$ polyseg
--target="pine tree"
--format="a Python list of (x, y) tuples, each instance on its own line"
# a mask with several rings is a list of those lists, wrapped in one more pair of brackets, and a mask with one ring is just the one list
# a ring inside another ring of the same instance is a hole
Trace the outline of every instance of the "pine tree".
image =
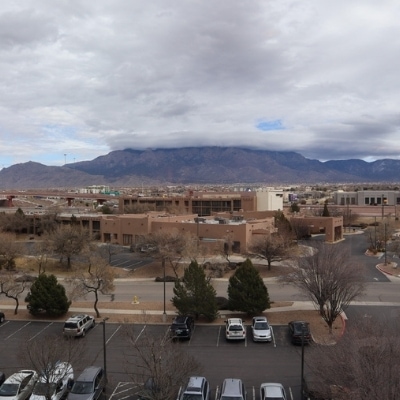
[(230, 310), (237, 311), (243, 311), (250, 315), (262, 313), (265, 309), (270, 308), (270, 301), (268, 291), (259, 273), (253, 265), (251, 261), (248, 259), (238, 267), (234, 274), (229, 280), (228, 290), (229, 306)]
[(330, 217), (329, 209), (328, 208), (328, 204), (327, 199), (324, 204), (324, 206), (322, 216), (325, 217)]
[(208, 320), (212, 321), (217, 317), (218, 309), (216, 298), (216, 292), (210, 281), (210, 279), (206, 277), (204, 270), (196, 261), (192, 261), (189, 266), (185, 269), (183, 278), (175, 282), (173, 292), (174, 290), (174, 296), (172, 299), (173, 304), (178, 310), (180, 314), (191, 314), (197, 319), (201, 315), (205, 316)]
[(53, 275), (40, 274), (39, 276), (32, 285), (30, 291), (26, 297), (25, 301), (28, 303), (27, 308), (32, 315), (37, 315), (43, 313), (45, 313), (50, 316), (60, 316), (66, 314), (72, 301), (68, 301), (64, 287), (57, 282), (57, 278)]

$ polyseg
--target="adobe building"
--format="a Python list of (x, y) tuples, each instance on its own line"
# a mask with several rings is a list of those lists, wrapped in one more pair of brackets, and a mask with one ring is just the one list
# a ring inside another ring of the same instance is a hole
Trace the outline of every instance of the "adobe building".
[(221, 192), (222, 193), (189, 191), (186, 195), (169, 197), (165, 196), (157, 196), (147, 197), (138, 195), (136, 196), (123, 196), (119, 197), (119, 209), (121, 213), (125, 213), (125, 210), (130, 207), (140, 205), (148, 205), (153, 206), (155, 211), (164, 211), (170, 209), (179, 210), (179, 213), (196, 214), (201, 217), (204, 216), (209, 216), (217, 212), (259, 211), (274, 210), (283, 210), (283, 191), (271, 188), (263, 188), (255, 191)]
[(339, 241), (343, 239), (343, 217), (322, 217), (294, 216), (289, 218), (290, 222), (294, 219), (301, 219), (304, 224), (309, 228), (309, 234), (316, 234), (325, 233), (325, 241), (331, 243)]
[(222, 217), (199, 217), (195, 214), (174, 216), (152, 212), (145, 214), (126, 214), (121, 216), (109, 215), (102, 216), (100, 237), (102, 242), (108, 242), (128, 246), (137, 244), (142, 238), (142, 237), (155, 232), (166, 232), (175, 230), (199, 238), (199, 240), (205, 243), (214, 243), (229, 237), (233, 244), (234, 253), (245, 253), (249, 244), (256, 235), (265, 235), (274, 230), (274, 218), (255, 219), (248, 221), (242, 218), (236, 218), (230, 219)]

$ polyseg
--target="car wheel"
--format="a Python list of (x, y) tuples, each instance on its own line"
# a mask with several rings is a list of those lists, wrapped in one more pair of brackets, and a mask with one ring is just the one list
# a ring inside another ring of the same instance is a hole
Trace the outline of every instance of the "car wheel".
[(93, 329), (95, 326), (95, 320), (93, 320), (92, 327)]
[(3, 323), (4, 321), (4, 316), (0, 316), (0, 323)]

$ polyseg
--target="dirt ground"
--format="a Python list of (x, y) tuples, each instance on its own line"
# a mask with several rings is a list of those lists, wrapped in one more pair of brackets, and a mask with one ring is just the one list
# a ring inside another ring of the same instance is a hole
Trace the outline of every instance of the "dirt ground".
[[(111, 301), (107, 302), (99, 302), (98, 306), (101, 316), (98, 320), (108, 317), (107, 323), (147, 323), (170, 324), (176, 310), (170, 301), (166, 305), (167, 316), (162, 316), (163, 302), (144, 302), (140, 301), (136, 304), (129, 302), (120, 302)], [(318, 342), (330, 344), (336, 342), (342, 334), (345, 327), (345, 321), (339, 318), (334, 322), (332, 335), (329, 331), (328, 327), (316, 311), (308, 310), (278, 311), (279, 307), (291, 306), (292, 302), (274, 302), (272, 298), (271, 309), (263, 313), (272, 325), (285, 325), (292, 320), (304, 320), (309, 322), (314, 339)], [(153, 279), (164, 275), (160, 264), (154, 263), (134, 271), (126, 271), (119, 268), (115, 269), (115, 278), (144, 278)], [(257, 266), (262, 278), (272, 278), (288, 272), (288, 267), (273, 265), (270, 271), (263, 265)], [(14, 310), (4, 309), (7, 320), (17, 319), (21, 320), (44, 319), (31, 316), (25, 308), (21, 307), (16, 316)], [(201, 319), (196, 323), (209, 324), (218, 324), (223, 325), (226, 318), (236, 316), (243, 318), (249, 324), (252, 317), (242, 314), (225, 314), (221, 311), (219, 317), (211, 323)], [(73, 302), (70, 308), (81, 308), (90, 314), (95, 315), (93, 302), (89, 301)], [(174, 272), (171, 267), (166, 266), (166, 275), (174, 276)], [(1, 304), (16, 305), (13, 301), (2, 298)], [(75, 313), (70, 311), (67, 316), (51, 319), (52, 321), (63, 320)], [(59, 276), (64, 274), (52, 269), (45, 271)], [(224, 278), (228, 278), (234, 271), (229, 271), (224, 274)], [(179, 267), (178, 275), (183, 274), (183, 267)], [(132, 310), (136, 310), (136, 314), (128, 313)], [(25, 306), (25, 302), (21, 301), (21, 306)]]

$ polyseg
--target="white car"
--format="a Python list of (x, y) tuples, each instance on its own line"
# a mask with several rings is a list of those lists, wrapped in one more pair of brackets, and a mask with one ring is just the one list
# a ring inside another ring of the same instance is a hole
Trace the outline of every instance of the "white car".
[(30, 400), (44, 400), (51, 397), (52, 400), (59, 400), (65, 397), (73, 383), (74, 375), (72, 366), (67, 362), (59, 362), (53, 367), (49, 367), (48, 370), (41, 374), (34, 387)]
[(279, 383), (262, 383), (260, 387), (260, 400), (287, 400), (286, 394), (283, 385)]
[(8, 377), (0, 387), (0, 400), (25, 400), (29, 398), (33, 390), (35, 384), (38, 378), (37, 372), (32, 370), (22, 370), (16, 373), (15, 373)]
[(272, 330), (268, 322), (267, 318), (263, 316), (258, 316), (260, 317), (253, 317), (251, 326), (253, 341), (262, 341), (271, 342), (272, 340)]
[(246, 337), (246, 330), (243, 322), (242, 319), (238, 318), (231, 318), (224, 322), (226, 322), (225, 331), (227, 340), (244, 340)]

